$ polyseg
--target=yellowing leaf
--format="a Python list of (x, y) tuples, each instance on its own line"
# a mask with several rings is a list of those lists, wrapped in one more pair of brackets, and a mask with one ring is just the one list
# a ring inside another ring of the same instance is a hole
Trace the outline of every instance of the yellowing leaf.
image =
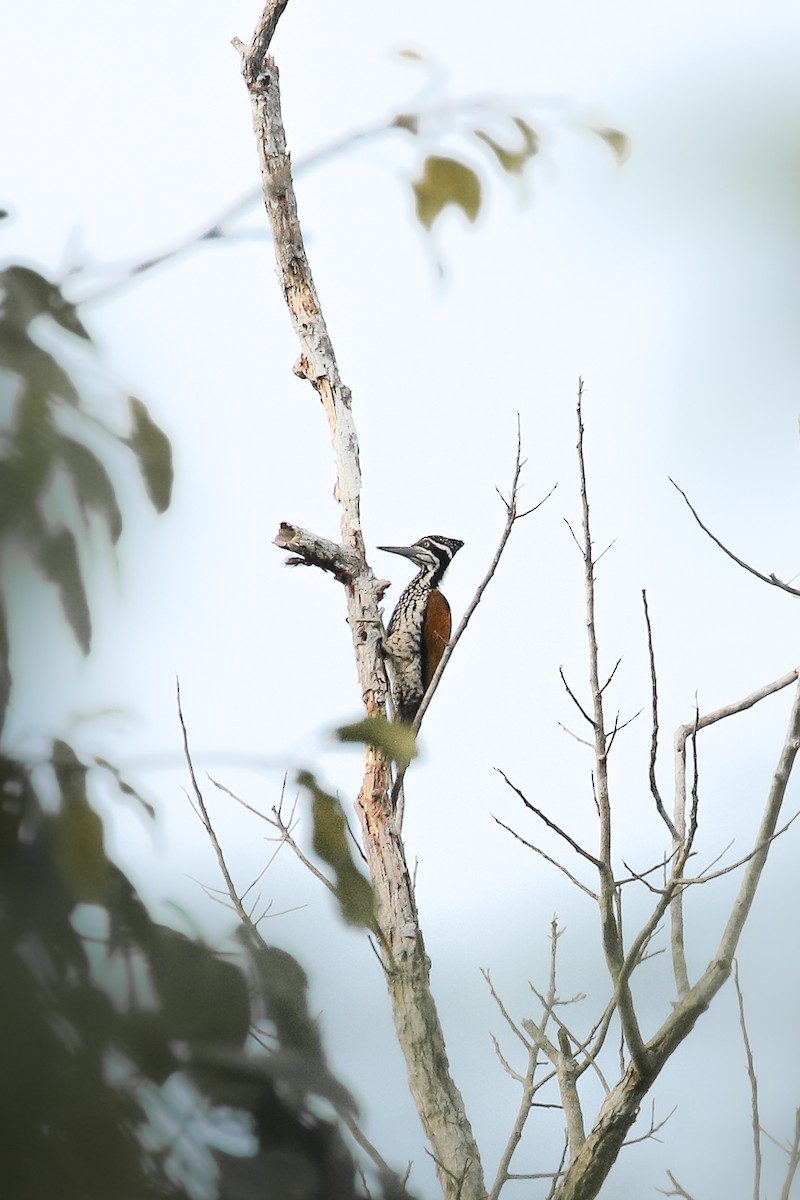
[(447, 205), (454, 205), (462, 209), (470, 222), (474, 222), (479, 212), (481, 203), (481, 183), (475, 171), (462, 162), (449, 157), (430, 156), (425, 160), (422, 177), (413, 183), (416, 200), (417, 218), (428, 231)]
[(492, 136), (482, 129), (474, 129), (474, 135), (491, 149), (503, 169), (510, 174), (520, 175), (527, 164), (539, 151), (539, 137), (529, 124), (521, 118), (513, 117), (514, 122), (522, 135), (522, 146), (518, 149), (510, 149), (497, 142)]
[(622, 131), (614, 128), (599, 127), (594, 129), (593, 132), (609, 145), (619, 163), (623, 163), (629, 157), (631, 145), (630, 140)]

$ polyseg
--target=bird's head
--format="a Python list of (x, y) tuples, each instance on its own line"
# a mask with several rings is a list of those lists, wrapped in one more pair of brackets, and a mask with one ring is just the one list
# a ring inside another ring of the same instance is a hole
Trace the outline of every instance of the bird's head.
[(435, 575), (437, 583), (442, 579), (454, 556), (463, 545), (463, 541), (436, 535), (421, 537), (417, 542), (407, 546), (379, 546), (378, 549), (409, 558), (423, 570), (429, 571)]

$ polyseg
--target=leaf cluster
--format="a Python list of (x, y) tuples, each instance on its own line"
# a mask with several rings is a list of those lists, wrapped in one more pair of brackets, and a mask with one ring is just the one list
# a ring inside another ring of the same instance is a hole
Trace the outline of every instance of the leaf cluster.
[(56, 588), (63, 612), (84, 655), (90, 651), (92, 627), (87, 581), (87, 557), (94, 529), (99, 529), (102, 541), (113, 551), (123, 531), (123, 514), (117, 486), (108, 467), (115, 447), (124, 447), (135, 459), (150, 503), (159, 514), (169, 507), (173, 477), (171, 444), (140, 399), (121, 395), (101, 417), (93, 413), (87, 371), (78, 372), (66, 364), (80, 351), (97, 361), (96, 349), (75, 305), (66, 299), (59, 285), (32, 268), (16, 264), (0, 270), (0, 729), (5, 715), (11, 689), (8, 619), (8, 577), (12, 550), (22, 550), (44, 580)]
[[(101, 778), (153, 820), (154, 808), (114, 764), (100, 757), (83, 759), (68, 742), (54, 737), (43, 761), (22, 762), (5, 743), (0, 759), (0, 1191), (15, 1200), (120, 1200), (219, 1195), (355, 1200), (364, 1194), (337, 1122), (319, 1115), (319, 1104), (351, 1120), (355, 1102), (329, 1069), (316, 1022), (308, 1011), (306, 973), (289, 953), (252, 938), (246, 926), (225, 954), (186, 933), (153, 920), (132, 882), (107, 854), (104, 822), (93, 803)], [(0, 728), (11, 690), (7, 576), (12, 550), (22, 551), (57, 592), (71, 631), (86, 654), (91, 644), (87, 554), (98, 540), (113, 554), (125, 520), (118, 479), (119, 447), (133, 455), (151, 506), (163, 513), (170, 501), (173, 468), (170, 442), (140, 400), (125, 395), (102, 418), (93, 413), (87, 371), (65, 365), (76, 358), (76, 346), (95, 351), (78, 311), (53, 282), (28, 267), (9, 266), (0, 275)], [(377, 1194), (387, 1199), (402, 1190), (388, 1174)]]
[[(153, 921), (132, 884), (106, 854), (103, 823), (90, 802), (91, 776), (97, 765), (84, 763), (65, 741), (53, 742), (46, 768), (49, 804), (42, 803), (31, 770), (5, 756), (0, 763), (0, 960), (4, 969), (0, 1000), (0, 1127), (3, 1131), (3, 1193), (24, 1200), (53, 1195), (79, 1200), (192, 1194), (176, 1165), (181, 1141), (194, 1141), (193, 1152), (219, 1180), (224, 1195), (229, 1177), (244, 1194), (292, 1197), (301, 1178), (309, 1200), (335, 1195), (355, 1199), (358, 1193), (353, 1161), (335, 1125), (311, 1112), (311, 1097), (322, 1097), (338, 1111), (354, 1112), (354, 1101), (328, 1068), (316, 1023), (307, 1011), (307, 978), (296, 960), (278, 948), (245, 944), (244, 951), (224, 955), (197, 939)], [(222, 1105), (246, 1115), (257, 1149), (247, 1157), (233, 1157), (205, 1146), (200, 1122), (188, 1122), (179, 1139), (169, 1097), (178, 1078), (199, 1112), (212, 1115)], [(253, 1054), (250, 1034), (256, 1029), (262, 1049)]]

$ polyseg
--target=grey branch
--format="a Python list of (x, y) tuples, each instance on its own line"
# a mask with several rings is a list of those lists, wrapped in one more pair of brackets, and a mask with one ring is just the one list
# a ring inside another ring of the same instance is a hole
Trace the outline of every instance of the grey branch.
[(292, 556), (286, 562), (286, 566), (314, 566), (331, 573), (341, 583), (350, 584), (357, 575), (365, 569), (364, 559), (335, 542), (323, 538), (295, 525), (282, 522), (273, 543), (279, 548), (290, 552)]
[[(273, 236), (278, 276), (301, 350), (295, 373), (309, 381), (321, 401), (329, 426), (336, 472), (335, 496), (340, 508), (341, 549), (333, 548), (317, 538), (312, 545), (302, 537), (297, 548), (316, 555), (318, 564), (343, 578), (359, 682), (367, 715), (385, 715), (388, 686), (382, 652), (382, 624), (378, 607), (381, 585), (364, 564), (364, 544), (360, 516), (361, 477), (358, 440), (350, 391), (342, 381), (305, 250), (281, 110), (279, 75), (275, 62), (266, 52), (286, 0), (272, 0), (266, 7), (249, 47), (237, 41), (251, 102), (265, 204)], [(407, 1062), (412, 1094), (432, 1149), (445, 1200), (485, 1200), (485, 1190), (479, 1152), (459, 1092), (450, 1073), (444, 1037), (430, 986), (430, 969), (417, 914), (414, 890), (391, 805), (389, 764), (377, 749), (366, 747), (363, 781), (357, 804), (370, 874), (377, 898), (382, 962), (389, 987), (398, 1039)], [(287, 532), (287, 544), (299, 533), (294, 528)], [(297, 553), (301, 561), (315, 561), (303, 553)]]
[(670, 478), (670, 482), (680, 494), (700, 527), (715, 544), (736, 564), (762, 581), (796, 596), (800, 596), (800, 590), (793, 588), (787, 583), (781, 580), (773, 573), (767, 575), (755, 568), (739, 557), (724, 544), (703, 522), (685, 493), (674, 480)]
[(646, 593), (643, 588), (642, 597), (647, 633), (651, 681), (652, 709), (652, 727), (649, 772), (650, 788), (659, 814), (669, 830), (675, 844), (680, 840), (678, 833), (663, 804), (657, 783), (656, 773), (659, 723), (658, 716), (658, 700), (657, 679), (653, 638)]
[(578, 431), (577, 451), (579, 470), (582, 524), (581, 552), (583, 557), (590, 686), (592, 697), (592, 722), (594, 733), (596, 796), (600, 821), (600, 847), (598, 871), (600, 879), (600, 911), (603, 946), (608, 967), (617, 995), (619, 1012), (626, 1043), (637, 1067), (644, 1073), (647, 1069), (645, 1049), (626, 972), (621, 930), (616, 913), (616, 893), (612, 863), (612, 827), (607, 762), (609, 745), (605, 725), (602, 688), (600, 682), (598, 639), (596, 630), (594, 560), (584, 445), (583, 402), (583, 379), (579, 380), (576, 411)]
[(413, 729), (418, 730), (451, 656), (464, 633), (486, 590), (496, 572), (516, 522), (535, 512), (551, 497), (557, 486), (553, 486), (545, 496), (529, 509), (520, 512), (518, 507), (521, 475), (525, 462), (522, 457), (521, 425), (517, 417), (517, 439), (515, 463), (508, 500), (498, 491), (506, 510), (506, 519), (494, 557), (484, 577), (479, 584), (444, 652), (414, 720)]
[(733, 979), (737, 998), (740, 1028), (745, 1052), (746, 1067), (751, 1094), (751, 1119), (753, 1135), (754, 1173), (753, 1196), (754, 1200), (760, 1200), (762, 1159), (761, 1142), (761, 1126), (759, 1110), (758, 1081), (747, 1027), (744, 1004), (744, 998), (740, 984), (738, 964), (734, 959), (733, 970)]

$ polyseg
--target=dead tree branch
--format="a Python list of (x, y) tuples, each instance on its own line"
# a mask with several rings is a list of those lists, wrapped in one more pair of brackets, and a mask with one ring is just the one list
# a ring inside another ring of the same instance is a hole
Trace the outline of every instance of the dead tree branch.
[[(694, 721), (679, 726), (674, 735), (674, 774), (675, 790), (673, 822), (677, 837), (674, 846), (683, 848), (686, 843), (686, 817), (687, 795), (686, 768), (686, 745), (691, 736), (696, 738), (697, 732), (731, 716), (746, 711), (767, 697), (796, 682), (800, 676), (800, 671), (796, 669), (739, 700), (704, 715), (696, 714)], [(671, 886), (674, 890), (670, 908), (671, 932), (671, 949), (674, 975), (679, 996), (683, 998), (688, 994), (690, 987), (684, 947), (684, 933), (682, 887), (682, 877), (688, 855), (681, 850), (673, 860)]]
[[(366, 565), (360, 515), (361, 479), (358, 442), (349, 389), (343, 384), (307, 258), (297, 208), (281, 110), (278, 68), (266, 51), (286, 0), (272, 0), (265, 8), (250, 47), (236, 41), (251, 102), (266, 207), (272, 231), (278, 274), (301, 350), (295, 373), (311, 382), (326, 412), (334, 454), (336, 477), (335, 495), (340, 507), (341, 553), (317, 538), (314, 544), (344, 586), (359, 680), (367, 715), (385, 715), (388, 687), (381, 649), (382, 627), (378, 606), (382, 586)], [(444, 1038), (430, 986), (429, 963), (419, 925), (413, 886), (391, 805), (389, 764), (379, 751), (366, 748), (364, 778), (357, 806), (363, 829), (366, 855), (377, 902), (382, 960), (390, 992), (397, 1035), (406, 1060), (410, 1088), (431, 1146), (445, 1200), (485, 1200), (485, 1189), (479, 1152), (458, 1090), (450, 1073)], [(285, 536), (302, 561), (315, 561), (301, 552), (310, 545), (304, 532), (292, 527)]]
[(233, 908), (240, 920), (246, 935), (253, 945), (266, 948), (266, 943), (251, 915), (246, 908), (230, 873), (220, 844), (210, 818), (206, 804), (197, 780), (189, 747), (188, 732), (181, 705), (180, 682), (176, 680), (176, 696), (178, 713), (182, 734), (184, 753), (192, 785), (197, 811), (211, 843)]
[(659, 725), (658, 712), (658, 698), (657, 679), (653, 638), (646, 592), (643, 588), (642, 597), (647, 633), (651, 681), (652, 709), (652, 728), (649, 771), (650, 788), (659, 814), (670, 832), (674, 843), (679, 841), (678, 833), (664, 806), (657, 784), (656, 773)]
[(745, 1052), (746, 1066), (751, 1095), (751, 1116), (753, 1135), (754, 1171), (753, 1200), (760, 1200), (761, 1188), (762, 1155), (761, 1144), (761, 1124), (759, 1110), (758, 1081), (746, 1022), (743, 993), (740, 984), (738, 962), (733, 962), (733, 978), (737, 999), (740, 1027)]
[(572, 1161), (557, 1191), (558, 1200), (590, 1200), (597, 1195), (638, 1112), (641, 1102), (668, 1059), (691, 1032), (702, 1013), (706, 1011), (717, 993), (730, 976), (735, 952), (765, 866), (793, 765), (800, 745), (800, 691), (799, 687), (795, 695), (787, 731), (769, 789), (761, 822), (755, 841), (757, 849), (748, 864), (718, 945), (699, 979), (674, 1006), (671, 1013), (645, 1047), (647, 1071), (642, 1073), (635, 1059), (631, 1062), (603, 1104), (594, 1125), (578, 1155)]
[(517, 424), (517, 440), (515, 464), (508, 500), (498, 491), (506, 510), (506, 519), (494, 557), (484, 577), (479, 584), (444, 652), (415, 717), (413, 727), (416, 733), (419, 728), (451, 656), (464, 633), (486, 590), (496, 572), (516, 522), (534, 513), (551, 497), (558, 484), (553, 486), (545, 496), (529, 509), (519, 512), (520, 479), (525, 462), (522, 457), (521, 425), (518, 415)]
[(607, 760), (609, 744), (605, 724), (603, 694), (600, 683), (599, 654), (596, 627), (595, 602), (594, 551), (591, 533), (589, 500), (584, 449), (584, 427), (582, 414), (583, 380), (579, 380), (577, 410), (578, 439), (577, 448), (579, 470), (582, 524), (582, 554), (584, 567), (590, 684), (592, 696), (592, 722), (594, 733), (596, 792), (600, 823), (599, 875), (600, 879), (600, 908), (603, 945), (608, 966), (618, 997), (619, 1011), (626, 1042), (634, 1062), (643, 1074), (647, 1071), (645, 1049), (634, 1006), (627, 975), (624, 971), (625, 959), (621, 933), (616, 914), (616, 892), (612, 862), (612, 829)]
[(724, 544), (703, 522), (685, 493), (674, 480), (670, 478), (670, 482), (680, 494), (700, 527), (715, 544), (730, 558), (739, 566), (762, 581), (796, 596), (800, 596), (800, 590), (793, 588), (787, 583), (781, 580), (773, 573), (766, 575), (739, 557)]
[[(487, 1200), (497, 1200), (507, 1181), (512, 1178), (510, 1167), (512, 1159), (519, 1145), (534, 1103), (534, 1095), (546, 1080), (534, 1081), (540, 1062), (540, 1047), (536, 1040), (531, 1041), (521, 1032), (508, 1013), (501, 999), (496, 992), (488, 971), (482, 971), (493, 997), (505, 1019), (527, 1050), (528, 1059), (525, 1075), (521, 1078), (522, 1092), (512, 1128), (500, 1158), (494, 1182)], [(557, 994), (557, 947), (560, 934), (555, 916), (551, 923), (550, 967), (547, 999), (549, 1006), (544, 1009), (540, 1027), (544, 1034)]]
[(782, 1190), (780, 1200), (789, 1200), (793, 1183), (800, 1161), (800, 1107), (795, 1112), (795, 1124), (793, 1140), (787, 1151), (789, 1160)]

